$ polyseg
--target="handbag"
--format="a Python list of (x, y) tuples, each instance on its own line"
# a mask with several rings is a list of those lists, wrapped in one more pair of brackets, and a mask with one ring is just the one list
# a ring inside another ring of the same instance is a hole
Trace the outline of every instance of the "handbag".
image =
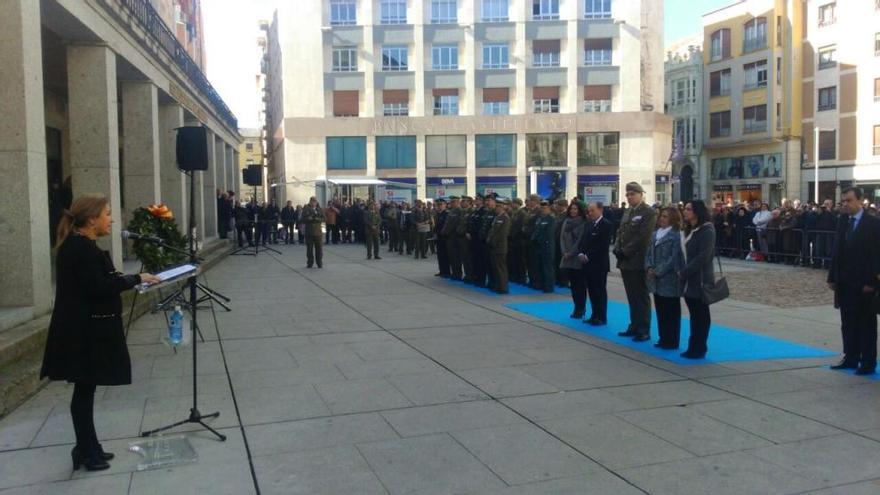
[[(729, 297), (729, 289), (727, 281), (723, 274), (723, 269), (719, 258), (713, 255), (719, 266), (720, 277), (710, 284), (703, 282), (702, 285), (702, 302), (708, 305), (710, 305), (725, 299)], [(701, 271), (701, 281), (702, 279), (702, 269)]]

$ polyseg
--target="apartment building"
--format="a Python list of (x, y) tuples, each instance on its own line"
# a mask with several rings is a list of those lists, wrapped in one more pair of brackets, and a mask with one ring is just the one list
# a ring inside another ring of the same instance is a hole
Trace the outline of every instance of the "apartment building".
[(703, 131), (706, 137), (704, 145), (709, 162), (711, 198), (714, 203), (760, 200), (776, 206), (785, 198), (802, 197), (801, 164), (801, 76), (803, 59), (802, 49), (804, 16), (802, 0), (743, 0), (703, 16), (705, 120)]
[[(243, 197), (238, 199), (247, 200), (254, 196), (254, 187), (243, 183), (243, 170), (252, 165), (256, 165), (265, 166), (264, 153), (264, 136), (261, 129), (241, 128), (240, 133), (242, 137), (242, 141), (239, 146), (238, 161), (238, 173), (237, 178)], [(269, 184), (267, 180), (268, 176), (266, 169), (264, 167), (262, 177), (262, 185), (256, 189), (256, 199), (261, 202), (267, 197), (271, 197), (267, 192), (267, 188)]]
[[(807, 0), (804, 4), (804, 25), (802, 87), (802, 106), (804, 149), (804, 168), (802, 172), (802, 182), (807, 190), (802, 197), (815, 198), (816, 143), (818, 145), (819, 177), (819, 199), (839, 199), (841, 189), (854, 184), (862, 188), (871, 202), (880, 203), (880, 1), (873, 0), (853, 1)], [(818, 127), (818, 144), (815, 138)]]
[(266, 50), (264, 59), (268, 171), (278, 198), (303, 202), (315, 192), (314, 182), (329, 179), (344, 186), (336, 192), (344, 198), (369, 197), (369, 179), (382, 179), (411, 187), (420, 198), (494, 191), (504, 196), (524, 197), (532, 191), (547, 196), (573, 197), (591, 186), (590, 194), (605, 193), (608, 200), (619, 201), (622, 184), (637, 180), (653, 198), (666, 199), (672, 122), (664, 113), (661, 0), (325, 0), (283, 5), (266, 26)]
[(666, 114), (673, 118), (673, 150), (671, 158), (671, 200), (677, 202), (706, 197), (702, 194), (708, 190), (708, 165), (703, 152), (703, 139), (704, 117), (702, 36), (698, 35), (671, 43), (666, 47), (667, 55), (665, 64)]

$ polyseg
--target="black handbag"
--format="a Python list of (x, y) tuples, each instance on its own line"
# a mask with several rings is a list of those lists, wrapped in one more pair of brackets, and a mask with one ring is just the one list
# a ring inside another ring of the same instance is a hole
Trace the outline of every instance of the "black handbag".
[[(702, 298), (703, 303), (710, 305), (725, 299), (729, 297), (729, 288), (726, 279), (723, 275), (723, 269), (720, 260), (717, 256), (714, 256), (719, 266), (720, 277), (710, 284), (703, 282), (702, 285)], [(702, 272), (701, 274), (701, 281), (702, 279)]]

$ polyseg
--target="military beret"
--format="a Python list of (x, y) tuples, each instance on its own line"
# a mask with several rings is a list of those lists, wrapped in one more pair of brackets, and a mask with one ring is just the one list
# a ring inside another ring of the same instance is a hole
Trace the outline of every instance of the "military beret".
[(434, 203), (446, 203), (446, 199), (441, 197), (440, 198), (436, 198), (434, 201)]
[(485, 196), (484, 199), (488, 201), (489, 200), (496, 200), (498, 199), (497, 195), (493, 194), (489, 194)]
[(640, 184), (636, 182), (630, 182), (626, 184), (625, 189), (628, 192), (636, 192), (644, 194), (644, 190)]
[(532, 194), (528, 196), (528, 200), (531, 201), (539, 201), (539, 203), (542, 199), (539, 195), (535, 194)]
[(511, 200), (507, 198), (498, 198), (497, 200), (498, 204), (500, 204), (506, 206), (510, 205), (511, 204)]
[(524, 205), (523, 204), (523, 200), (519, 198), (513, 198), (511, 201), (511, 202), (520, 206)]
[(462, 198), (460, 199), (465, 200), (471, 201), (473, 198), (469, 196), (465, 195), (464, 195), (460, 197)]
[(451, 201), (459, 200), (460, 198), (458, 196), (452, 195), (448, 197), (448, 200)]
[(567, 206), (569, 201), (563, 198), (558, 198), (555, 202), (556, 205), (565, 206)]
[(540, 202), (540, 206), (550, 206), (550, 202), (546, 200), (541, 200)]

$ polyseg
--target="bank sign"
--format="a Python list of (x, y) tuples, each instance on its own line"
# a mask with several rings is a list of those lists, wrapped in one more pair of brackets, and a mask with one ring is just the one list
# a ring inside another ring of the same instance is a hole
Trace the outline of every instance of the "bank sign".
[(612, 197), (612, 187), (596, 187), (588, 186), (584, 187), (583, 194), (584, 201), (589, 204), (592, 204), (597, 202), (601, 202), (605, 205), (610, 205)]

